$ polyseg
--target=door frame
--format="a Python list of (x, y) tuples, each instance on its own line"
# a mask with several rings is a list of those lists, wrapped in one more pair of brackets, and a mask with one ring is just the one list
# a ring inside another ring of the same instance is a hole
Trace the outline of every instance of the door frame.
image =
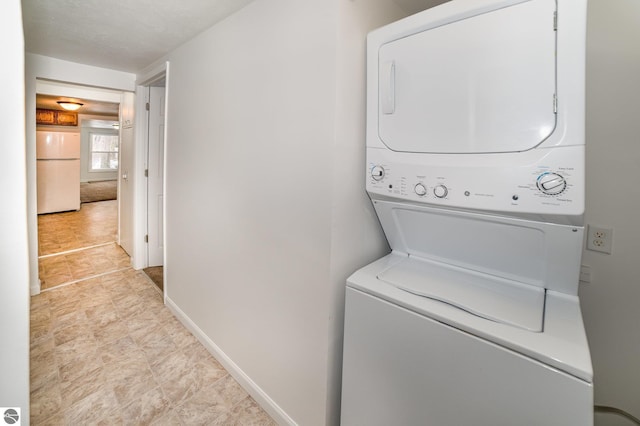
[[(135, 179), (135, 193), (140, 195), (136, 197), (134, 209), (134, 244), (133, 269), (141, 269), (148, 266), (148, 245), (145, 241), (148, 227), (148, 209), (147, 205), (148, 195), (147, 180), (145, 176), (145, 171), (148, 167), (148, 117), (146, 106), (148, 99), (148, 87), (165, 78), (165, 101), (164, 118), (165, 122), (164, 133), (164, 157), (163, 190), (164, 196), (162, 208), (162, 216), (166, 219), (166, 161), (169, 95), (169, 61), (160, 64), (140, 76), (136, 82), (136, 116), (135, 120), (136, 126), (136, 172), (140, 179)], [(163, 220), (163, 246), (165, 250), (163, 257), (163, 265), (166, 265), (166, 220)], [(167, 290), (166, 275), (164, 281), (164, 293), (166, 298)]]
[[(33, 109), (30, 105), (25, 108), (25, 117), (33, 116), (33, 120), (29, 120), (26, 124), (27, 145), (26, 156), (27, 163), (36, 163), (35, 138), (38, 127), (35, 120), (35, 106), (37, 95), (65, 96), (98, 101), (117, 103), (122, 105), (126, 94), (133, 92), (117, 88), (95, 87), (81, 82), (77, 82), (72, 79), (66, 80), (54, 80), (40, 76), (39, 72), (30, 80), (29, 90), (25, 90), (25, 98), (33, 102)], [(30, 282), (30, 295), (40, 294), (41, 286), (39, 270), (39, 242), (37, 220), (37, 175), (34, 164), (33, 173), (27, 175), (28, 199), (31, 203), (30, 213), (33, 209), (35, 221), (29, 223), (29, 256), (31, 277)], [(120, 242), (120, 206), (121, 200), (120, 191), (118, 187), (118, 220), (116, 240)], [(81, 122), (77, 127), (68, 130), (81, 132)], [(118, 168), (118, 183), (120, 180), (120, 168)], [(117, 118), (121, 119), (120, 111)]]
[[(164, 107), (166, 91), (164, 76), (161, 80), (146, 87), (149, 99), (149, 107), (146, 113), (148, 119), (147, 152), (147, 170), (145, 174), (147, 186), (147, 261), (149, 267), (164, 265), (164, 245), (163, 231), (164, 227), (163, 212), (163, 197), (159, 201), (157, 197), (159, 191), (163, 195), (164, 191), (164, 142), (165, 138), (164, 129), (166, 117), (166, 111)], [(161, 179), (157, 179), (159, 172)]]

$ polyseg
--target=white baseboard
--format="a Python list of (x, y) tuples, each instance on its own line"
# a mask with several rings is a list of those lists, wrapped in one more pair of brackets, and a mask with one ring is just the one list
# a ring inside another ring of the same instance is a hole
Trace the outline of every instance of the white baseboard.
[(41, 283), (40, 279), (36, 279), (38, 280), (31, 280), (30, 291), (30, 295), (32, 296), (39, 295), (41, 291)]
[(170, 298), (165, 296), (165, 303), (167, 306), (176, 317), (224, 367), (231, 375), (279, 425), (287, 425), (294, 426), (297, 424), (245, 373), (182, 311)]

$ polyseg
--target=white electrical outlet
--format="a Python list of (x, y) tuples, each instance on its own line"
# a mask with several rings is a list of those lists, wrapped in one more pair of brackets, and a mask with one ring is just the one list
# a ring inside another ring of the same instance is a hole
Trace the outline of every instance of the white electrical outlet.
[(587, 249), (604, 253), (611, 254), (612, 248), (613, 228), (604, 228), (591, 225), (588, 225), (587, 240)]

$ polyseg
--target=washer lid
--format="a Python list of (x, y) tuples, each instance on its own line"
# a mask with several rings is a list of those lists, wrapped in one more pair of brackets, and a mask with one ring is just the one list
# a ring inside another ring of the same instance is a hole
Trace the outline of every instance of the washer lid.
[(425, 297), (451, 305), (482, 318), (535, 332), (542, 332), (543, 328), (545, 289), (441, 263), (408, 256), (405, 260), (380, 273), (377, 278), (402, 290), (421, 297)]
[[(524, 151), (535, 147), (551, 135), (556, 125), (555, 103), (556, 85), (556, 32), (553, 26), (556, 0), (532, 0), (506, 7), (501, 3), (494, 6), (498, 9), (461, 19), (455, 13), (449, 22), (434, 20), (428, 28), (382, 44), (378, 51), (378, 132), (380, 140), (392, 151), (423, 153), (491, 153)], [(425, 11), (423, 17), (428, 20), (431, 11)]]

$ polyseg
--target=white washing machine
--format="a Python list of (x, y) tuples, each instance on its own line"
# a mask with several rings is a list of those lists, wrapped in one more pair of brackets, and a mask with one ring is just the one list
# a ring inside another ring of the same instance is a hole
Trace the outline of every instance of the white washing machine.
[(368, 36), (367, 129), (367, 189), (393, 252), (356, 272), (347, 280), (342, 403), (342, 425), (418, 425), (451, 426), (545, 425), (593, 425), (593, 372), (577, 295), (582, 247), (585, 173), (584, 146), (586, 0), (454, 0), (374, 31)]

